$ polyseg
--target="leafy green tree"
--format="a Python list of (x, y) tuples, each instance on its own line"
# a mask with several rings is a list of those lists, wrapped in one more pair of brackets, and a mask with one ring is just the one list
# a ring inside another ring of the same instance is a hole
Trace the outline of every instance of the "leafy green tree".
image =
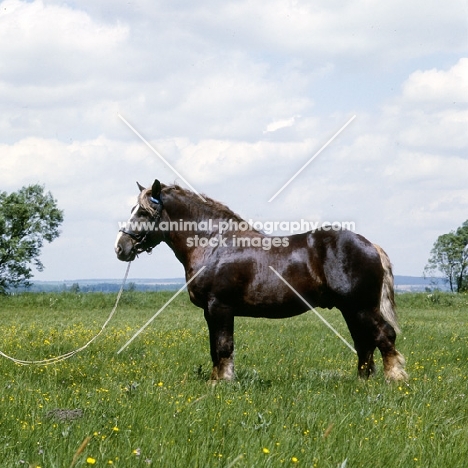
[(468, 282), (468, 219), (455, 231), (439, 236), (431, 251), (431, 255), (425, 268), (425, 273), (432, 274), (438, 271), (442, 273), (449, 285), (452, 292), (460, 292), (467, 290)]
[(43, 270), (44, 266), (39, 258), (44, 241), (50, 242), (59, 236), (59, 227), (63, 220), (63, 212), (57, 208), (56, 201), (50, 192), (45, 193), (43, 185), (34, 185), (26, 186), (13, 193), (0, 192), (0, 294), (5, 294), (11, 287), (30, 286), (29, 280), (32, 276), (32, 265), (39, 271)]
[(79, 294), (80, 292), (80, 288), (79, 283), (76, 283), (76, 282), (72, 284), (70, 288), (70, 292), (71, 292), (75, 294)]

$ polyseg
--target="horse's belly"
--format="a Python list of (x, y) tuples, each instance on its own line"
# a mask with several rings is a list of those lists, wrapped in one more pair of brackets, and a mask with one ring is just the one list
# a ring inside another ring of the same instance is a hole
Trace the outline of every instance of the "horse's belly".
[(242, 307), (236, 309), (235, 316), (241, 316), (263, 318), (269, 318), (276, 319), (287, 318), (299, 315), (307, 311), (311, 308), (301, 301), (294, 301), (294, 302), (279, 304), (258, 304), (254, 305), (250, 304), (246, 304)]

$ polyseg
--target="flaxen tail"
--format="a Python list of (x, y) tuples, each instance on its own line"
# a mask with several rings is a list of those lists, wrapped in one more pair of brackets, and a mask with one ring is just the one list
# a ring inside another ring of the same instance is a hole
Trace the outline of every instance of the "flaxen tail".
[(397, 318), (395, 309), (394, 290), (394, 281), (391, 262), (385, 251), (378, 245), (374, 244), (374, 246), (378, 251), (384, 271), (383, 284), (382, 284), (380, 308), (381, 313), (384, 318), (394, 329), (397, 334), (401, 332), (397, 322)]

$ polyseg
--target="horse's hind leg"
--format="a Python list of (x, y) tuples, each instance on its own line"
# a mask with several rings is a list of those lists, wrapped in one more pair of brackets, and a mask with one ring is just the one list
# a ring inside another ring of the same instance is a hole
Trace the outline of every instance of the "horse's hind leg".
[(361, 378), (368, 378), (375, 374), (374, 352), (376, 345), (372, 330), (372, 321), (369, 321), (367, 313), (342, 312), (345, 319), (352, 337), (358, 358), (358, 376)]
[(384, 373), (387, 380), (394, 381), (406, 380), (408, 376), (405, 370), (405, 360), (402, 354), (397, 351), (395, 347), (396, 333), (393, 327), (388, 322), (384, 321), (379, 325), (379, 329), (376, 338), (376, 343), (381, 353), (384, 366)]
[(405, 361), (403, 357), (395, 348), (396, 333), (392, 326), (384, 320), (380, 313), (379, 309), (361, 311), (358, 313), (345, 313), (344, 316), (353, 339), (355, 348), (358, 356), (358, 375), (362, 378), (367, 378), (375, 373), (375, 366), (373, 356), (375, 348), (378, 347), (382, 355), (384, 366), (384, 373), (387, 380), (404, 380), (408, 377), (404, 369)]
[(219, 308), (210, 307), (208, 310), (205, 310), (205, 318), (207, 322), (209, 331), (210, 348), (213, 365), (211, 380), (232, 380), (234, 377), (234, 364), (233, 360), (234, 346), (233, 331), (234, 333), (234, 316), (230, 311)]

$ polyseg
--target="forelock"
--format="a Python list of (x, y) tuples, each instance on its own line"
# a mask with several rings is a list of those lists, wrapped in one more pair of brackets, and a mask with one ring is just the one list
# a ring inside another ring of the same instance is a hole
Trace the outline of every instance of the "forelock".
[(153, 217), (157, 215), (157, 211), (151, 204), (149, 200), (151, 193), (151, 189), (147, 189), (139, 193), (138, 201), (139, 205)]

